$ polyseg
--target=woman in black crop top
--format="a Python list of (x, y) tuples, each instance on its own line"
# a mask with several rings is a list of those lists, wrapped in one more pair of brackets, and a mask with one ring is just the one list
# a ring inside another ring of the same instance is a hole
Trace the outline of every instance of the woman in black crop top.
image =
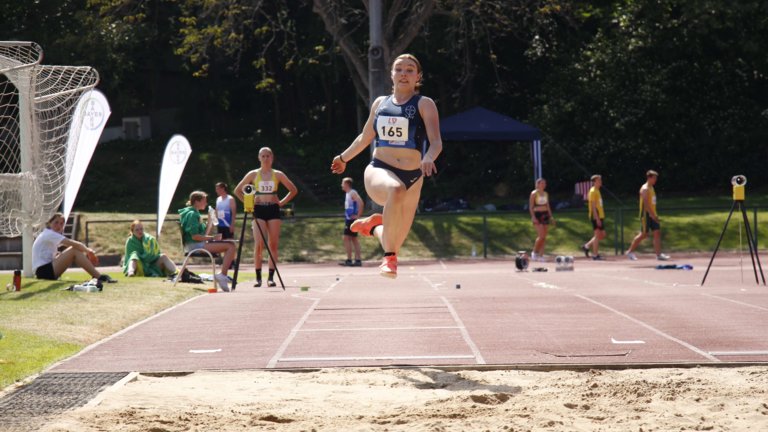
[(366, 191), (372, 200), (383, 207), (383, 212), (355, 221), (350, 228), (354, 232), (378, 238), (385, 252), (380, 271), (381, 276), (392, 278), (397, 277), (397, 255), (410, 230), (418, 204), (424, 177), (436, 173), (435, 160), (442, 150), (442, 141), (440, 136), (438, 111), (433, 100), (418, 93), (422, 78), (422, 68), (415, 56), (403, 53), (394, 60), (391, 71), (393, 90), (391, 95), (377, 98), (372, 104), (370, 114), (363, 130), (346, 150), (332, 159), (331, 171), (336, 174), (344, 173), (347, 162), (359, 154), (374, 141), (375, 147), (372, 163), (366, 167), (364, 178)]

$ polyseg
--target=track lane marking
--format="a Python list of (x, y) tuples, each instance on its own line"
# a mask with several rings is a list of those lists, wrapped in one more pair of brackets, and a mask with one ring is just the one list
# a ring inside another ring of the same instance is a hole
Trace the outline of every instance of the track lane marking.
[(701, 284), (690, 284), (678, 283), (656, 282), (651, 280), (639, 278), (630, 277), (626, 276), (615, 276), (597, 273), (593, 273), (592, 276), (608, 279), (612, 279), (625, 281), (629, 281), (640, 282), (647, 285), (663, 287), (699, 287)]
[(417, 327), (371, 327), (349, 328), (329, 328), (307, 329), (300, 329), (299, 332), (328, 332), (359, 331), (377, 331), (381, 330), (390, 331), (419, 330), (430, 330), (453, 329), (459, 329), (459, 326), (439, 326)]
[(759, 356), (768, 355), (768, 351), (711, 351), (710, 354), (717, 356)]
[(476, 357), (472, 355), (468, 355), (459, 354), (455, 355), (414, 355), (410, 356), (406, 355), (402, 356), (369, 356), (325, 357), (293, 357), (281, 358), (279, 362), (303, 362), (326, 361), (364, 361), (387, 360), (424, 360), (447, 359), (470, 359)]
[(723, 297), (716, 295), (705, 293), (701, 293), (701, 295), (717, 299), (734, 303), (739, 305), (748, 307), (764, 311), (768, 311), (768, 308), (747, 303), (742, 302), (737, 300), (730, 299), (726, 297)]
[(441, 296), (441, 298), (445, 304), (458, 326), (460, 332), (465, 342), (470, 348), (478, 364), (487, 364), (483, 357), (480, 351), (470, 336), (466, 329), (466, 328), (455, 310), (452, 305), (445, 297)]
[(574, 294), (575, 297), (580, 298), (584, 300), (608, 310), (649, 330), (666, 339), (676, 343), (714, 362), (720, 362), (720, 360), (712, 355), (686, 342), (672, 336), (642, 321), (595, 300), (579, 294)]
[[(299, 320), (277, 350), (266, 366), (269, 369), (274, 368), (290, 344), (296, 336), (301, 328), (318, 305), (321, 299), (302, 296), (300, 295), (294, 295), (292, 297), (314, 301)], [(329, 292), (342, 281), (345, 277), (340, 277), (328, 287), (325, 293)]]
[(296, 336), (301, 328), (314, 310), (321, 299), (315, 299), (312, 304), (305, 313), (299, 320), (270, 360), (267, 365), (267, 369), (274, 368), (290, 344)]

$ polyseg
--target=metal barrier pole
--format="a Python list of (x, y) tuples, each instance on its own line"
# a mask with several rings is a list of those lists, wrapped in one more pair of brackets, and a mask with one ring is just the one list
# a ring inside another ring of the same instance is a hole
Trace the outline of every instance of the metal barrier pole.
[(624, 220), (623, 222), (624, 209), (622, 208), (619, 210), (620, 214), (621, 225), (620, 230), (620, 245), (621, 255), (624, 255), (625, 251), (624, 244)]
[(756, 206), (753, 210), (753, 228), (754, 226), (753, 233), (754, 247), (755, 251), (757, 251), (758, 241), (758, 207)]
[(85, 245), (88, 246), (89, 246), (89, 221), (86, 221), (85, 226)]
[(614, 226), (614, 255), (617, 256), (618, 254), (618, 236), (619, 232), (618, 228), (619, 222), (619, 217), (620, 211), (618, 208), (615, 213)]
[(488, 237), (487, 217), (484, 213), (483, 218), (483, 259), (487, 259)]

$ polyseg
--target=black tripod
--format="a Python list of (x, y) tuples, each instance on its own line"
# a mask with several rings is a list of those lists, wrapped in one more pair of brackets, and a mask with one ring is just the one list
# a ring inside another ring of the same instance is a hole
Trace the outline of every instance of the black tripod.
[(267, 251), (269, 258), (271, 261), (280, 282), (282, 288), (285, 292), (285, 287), (275, 260), (270, 249), (266, 238), (261, 227), (258, 222), (258, 219), (254, 219), (254, 222), (260, 234), (264, 247)]
[(237, 285), (239, 268), (241, 261), (241, 256), (243, 244), (243, 240), (245, 236), (245, 232), (246, 226), (247, 221), (248, 211), (243, 211), (243, 223), (239, 240), (238, 250), (235, 265), (235, 269), (233, 277), (232, 287), (232, 291), (234, 291)]
[[(237, 284), (238, 273), (241, 260), (241, 256), (248, 215), (248, 210), (244, 211), (243, 224), (239, 241), (237, 257), (237, 265), (236, 265), (233, 279), (232, 290), (234, 290)], [(283, 290), (285, 290), (285, 286), (282, 279), (272, 254), (257, 220), (254, 220), (255, 223), (258, 229), (269, 257), (274, 267)]]
[[(734, 200), (733, 204), (718, 241), (702, 281), (701, 284), (703, 286), (713, 261), (718, 250), (730, 220), (735, 209), (738, 207), (742, 214), (743, 218), (748, 245), (756, 282), (759, 286), (758, 274), (757, 271), (759, 267), (761, 278), (764, 286), (766, 283), (762, 268), (760, 263), (757, 249), (753, 234), (750, 227), (749, 222), (743, 200)], [(755, 264), (757, 261), (757, 267)]]

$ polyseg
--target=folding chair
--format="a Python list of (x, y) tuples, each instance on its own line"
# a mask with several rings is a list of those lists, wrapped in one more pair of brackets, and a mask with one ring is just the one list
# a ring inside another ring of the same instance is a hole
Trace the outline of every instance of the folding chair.
[[(212, 275), (216, 275), (216, 264), (215, 260), (218, 256), (218, 254), (213, 253), (203, 248), (198, 248), (188, 251), (187, 252), (183, 240), (183, 232), (180, 228), (180, 235), (181, 249), (184, 256), (185, 257), (177, 277), (174, 282), (174, 287), (181, 277), (181, 276), (185, 270), (190, 259), (195, 258), (202, 258), (209, 257), (212, 267)], [(214, 278), (213, 284), (213, 288), (216, 289), (216, 282)]]

